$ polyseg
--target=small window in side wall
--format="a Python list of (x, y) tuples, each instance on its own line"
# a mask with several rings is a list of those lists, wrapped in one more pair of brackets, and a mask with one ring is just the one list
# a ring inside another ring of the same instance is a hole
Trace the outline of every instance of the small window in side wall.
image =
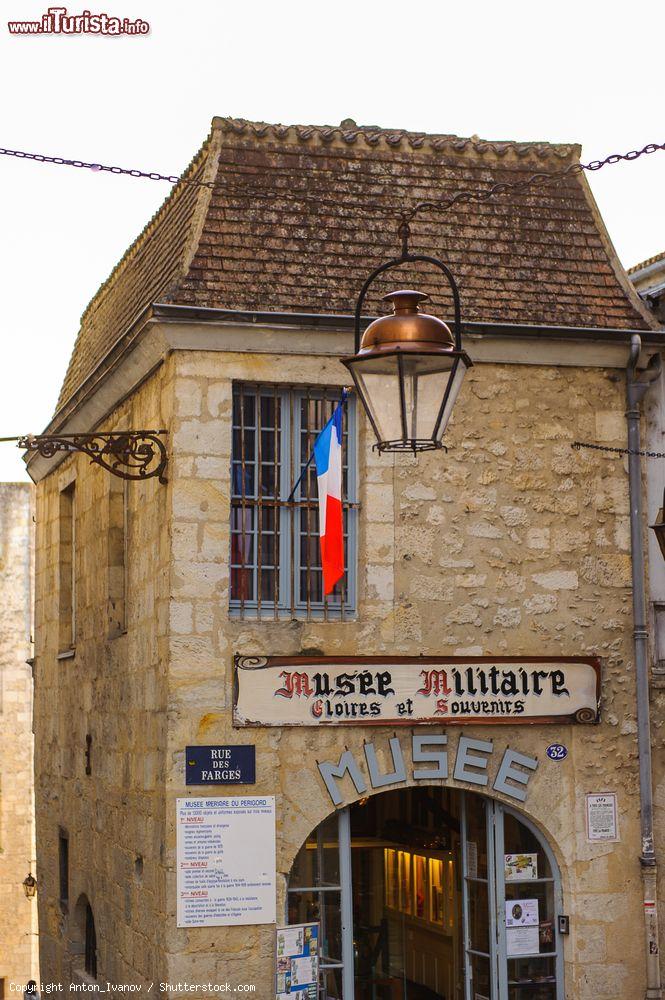
[[(230, 615), (245, 618), (276, 619), (304, 618), (330, 620), (352, 618), (356, 610), (357, 490), (356, 399), (349, 395), (343, 414), (342, 469), (342, 492), (345, 574), (331, 595), (324, 596), (320, 552), (317, 475), (314, 461), (305, 472), (315, 441), (341, 398), (340, 388), (284, 387), (275, 385), (236, 383), (233, 387), (233, 407)], [(288, 499), (300, 475), (305, 474), (292, 502)]]
[(85, 972), (94, 978), (97, 978), (97, 952), (96, 935), (94, 918), (90, 904), (87, 902), (85, 913), (85, 941), (84, 964)]
[(108, 614), (109, 636), (114, 637), (125, 633), (127, 625), (129, 510), (128, 505), (128, 482), (116, 476), (109, 476), (108, 565)]
[(665, 672), (665, 603), (657, 601), (652, 604), (653, 614), (653, 631), (654, 653), (655, 662), (654, 665), (654, 670), (660, 673)]
[(59, 652), (67, 652), (74, 649), (76, 640), (76, 524), (75, 484), (72, 482), (59, 493), (59, 552), (58, 557), (59, 583), (58, 598), (59, 620)]
[(0, 1000), (5, 1000), (5, 987), (6, 979), (1, 977), (0, 978)]
[(63, 829), (59, 829), (59, 900), (61, 908), (64, 912), (68, 909), (69, 901), (69, 844), (68, 835)]

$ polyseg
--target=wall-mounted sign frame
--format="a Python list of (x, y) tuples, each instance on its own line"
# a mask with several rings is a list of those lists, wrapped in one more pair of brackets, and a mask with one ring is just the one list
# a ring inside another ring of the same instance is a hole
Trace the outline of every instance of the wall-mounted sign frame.
[(200, 746), (187, 746), (185, 758), (185, 777), (187, 785), (242, 784), (254, 784), (256, 780), (255, 745), (202, 745)]
[(276, 927), (276, 977), (275, 992), (276, 1000), (319, 1000), (319, 950), (320, 926), (318, 922)]
[(400, 657), (377, 656), (263, 657), (238, 655), (234, 658), (234, 726), (404, 725), (435, 723), (447, 725), (486, 724), (598, 723), (601, 676), (600, 659), (593, 657)]

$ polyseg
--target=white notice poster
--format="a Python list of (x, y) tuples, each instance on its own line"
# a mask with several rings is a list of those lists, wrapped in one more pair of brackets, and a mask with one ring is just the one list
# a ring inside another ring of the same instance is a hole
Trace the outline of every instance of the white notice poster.
[(619, 840), (618, 827), (618, 816), (617, 797), (615, 793), (604, 793), (600, 794), (586, 794), (587, 827), (587, 840), (591, 842), (615, 842)]
[(275, 797), (204, 798), (177, 799), (177, 926), (184, 927), (275, 923), (276, 917), (276, 873)]
[(506, 935), (507, 955), (510, 957), (539, 954), (539, 930), (538, 926), (511, 926), (506, 929)]

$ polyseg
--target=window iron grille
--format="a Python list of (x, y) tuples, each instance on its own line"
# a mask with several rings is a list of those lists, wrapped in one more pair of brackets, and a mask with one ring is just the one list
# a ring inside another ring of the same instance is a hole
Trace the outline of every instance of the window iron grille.
[(306, 470), (293, 499), (289, 499), (293, 486), (307, 465), (316, 439), (340, 399), (342, 389), (235, 383), (233, 389), (230, 610), (233, 616), (278, 619), (297, 617), (342, 620), (354, 614), (356, 603), (356, 571), (357, 497), (355, 397), (348, 397), (343, 418), (342, 467), (342, 492), (346, 573), (331, 595), (324, 596), (320, 553), (317, 481), (314, 463)]

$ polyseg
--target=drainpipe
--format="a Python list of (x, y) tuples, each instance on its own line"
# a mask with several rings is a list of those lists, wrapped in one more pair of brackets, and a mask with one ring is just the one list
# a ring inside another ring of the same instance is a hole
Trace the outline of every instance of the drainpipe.
[(630, 357), (627, 368), (627, 419), (632, 574), (634, 658), (635, 662), (640, 793), (641, 847), (640, 861), (643, 885), (645, 922), (647, 987), (644, 1000), (663, 1000), (659, 964), (657, 896), (657, 872), (653, 828), (653, 805), (647, 632), (642, 496), (642, 478), (640, 456), (640, 405), (651, 384), (659, 377), (661, 368), (660, 357), (654, 355), (645, 370), (638, 372), (637, 365), (641, 348), (641, 338), (636, 334), (631, 337)]

